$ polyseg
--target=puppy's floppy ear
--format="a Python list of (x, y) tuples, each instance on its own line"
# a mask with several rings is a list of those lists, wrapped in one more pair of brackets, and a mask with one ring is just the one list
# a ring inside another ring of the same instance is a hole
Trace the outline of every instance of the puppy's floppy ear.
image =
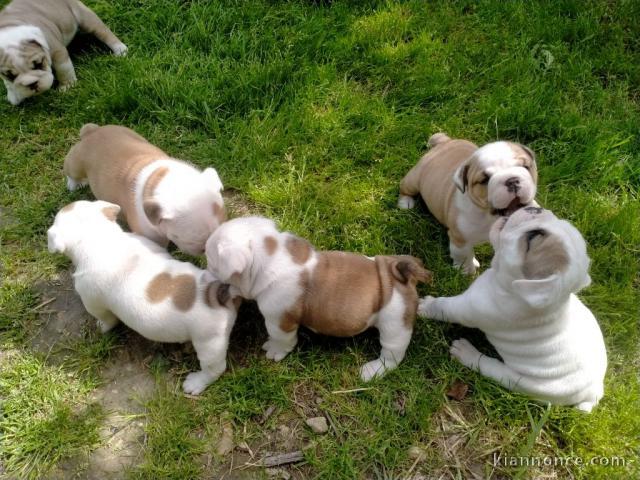
[(468, 182), (468, 173), (470, 165), (471, 158), (467, 160), (459, 166), (456, 170), (453, 175), (453, 180), (457, 188), (463, 193), (465, 193)]
[(51, 253), (65, 253), (66, 245), (57, 227), (53, 226), (47, 231), (48, 241), (48, 251)]
[(143, 201), (143, 210), (148, 219), (151, 224), (155, 226), (159, 224), (161, 220), (168, 220), (172, 217), (162, 207), (158, 201), (152, 199), (148, 199)]
[(219, 274), (221, 281), (227, 281), (233, 274), (237, 273), (241, 274), (249, 267), (251, 254), (249, 249), (250, 248), (231, 244), (225, 245), (217, 244), (217, 264), (215, 267), (215, 271)]
[(215, 191), (219, 192), (223, 190), (223, 185), (216, 170), (213, 168), (206, 168), (201, 174), (204, 180), (206, 185)]
[(560, 283), (562, 278), (557, 274), (552, 275), (541, 279), (520, 279), (512, 281), (512, 291), (532, 308), (537, 309), (545, 308), (556, 303), (562, 294), (562, 289)]

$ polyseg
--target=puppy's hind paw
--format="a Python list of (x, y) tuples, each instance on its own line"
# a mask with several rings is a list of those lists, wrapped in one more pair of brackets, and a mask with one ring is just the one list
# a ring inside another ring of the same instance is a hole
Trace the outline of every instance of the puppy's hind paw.
[(368, 382), (373, 379), (377, 377), (379, 378), (385, 375), (386, 371), (389, 369), (382, 360), (378, 359), (367, 363), (361, 367), (360, 372), (360, 377), (364, 382)]
[(263, 344), (262, 349), (266, 351), (266, 358), (279, 362), (286, 357), (293, 347), (288, 349), (279, 342), (277, 342), (271, 339)]
[(123, 43), (119, 43), (111, 47), (111, 49), (114, 55), (119, 57), (122, 56), (126, 56), (128, 51), (128, 47)]
[(67, 189), (70, 191), (74, 191), (87, 185), (89, 181), (77, 181), (68, 176), (66, 178)]
[(198, 395), (203, 392), (206, 388), (214, 379), (207, 373), (203, 371), (199, 371), (197, 372), (193, 372), (188, 374), (183, 384), (183, 389), (185, 393), (193, 395)]
[(416, 202), (415, 198), (410, 196), (404, 195), (400, 194), (402, 195), (399, 195), (397, 206), (401, 209), (410, 209), (414, 207)]
[(451, 356), (467, 367), (475, 370), (479, 370), (479, 365), (482, 354), (466, 339), (462, 338), (452, 342), (450, 349)]

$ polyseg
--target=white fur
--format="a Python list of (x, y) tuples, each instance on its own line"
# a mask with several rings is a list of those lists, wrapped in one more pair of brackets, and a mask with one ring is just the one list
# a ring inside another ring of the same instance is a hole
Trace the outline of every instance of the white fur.
[[(256, 300), (259, 308), (264, 317), (269, 338), (263, 346), (267, 358), (277, 361), (282, 360), (297, 344), (297, 329), (287, 333), (279, 327), (283, 314), (292, 308), (302, 293), (299, 281), (301, 273), (306, 270), (311, 277), (318, 261), (315, 250), (303, 265), (295, 263), (285, 246), (289, 233), (278, 231), (273, 221), (258, 216), (233, 219), (221, 225), (209, 238), (206, 248), (208, 268), (216, 277), (238, 288), (244, 298)], [(369, 319), (368, 327), (374, 327), (379, 330), (382, 349), (380, 358), (361, 367), (361, 378), (365, 381), (382, 376), (387, 371), (396, 367), (403, 359), (413, 331), (404, 325), (403, 317), (406, 306), (401, 295), (395, 289), (390, 301), (378, 312)], [(278, 248), (271, 256), (267, 253), (264, 241), (266, 235), (277, 239)]]
[[(203, 254), (206, 241), (211, 233), (219, 224), (219, 219), (214, 215), (213, 204), (224, 205), (221, 193), (223, 186), (215, 169), (209, 167), (202, 172), (189, 164), (171, 159), (162, 159), (151, 163), (141, 170), (135, 182), (135, 208), (143, 235), (165, 246), (169, 239), (182, 250), (193, 255)], [(143, 194), (144, 186), (151, 174), (160, 167), (168, 167), (168, 172), (159, 184), (154, 194), (154, 198), (160, 205), (163, 213), (161, 221), (156, 225), (151, 224), (144, 213), (143, 202)]]
[[(116, 205), (102, 201), (79, 201), (68, 211), (60, 211), (48, 233), (49, 251), (67, 254), (76, 268), (73, 275), (75, 288), (88, 312), (97, 319), (101, 330), (105, 332), (114, 327), (119, 320), (145, 337), (158, 342), (193, 342), (202, 370), (188, 375), (183, 385), (185, 393), (199, 394), (226, 370), (226, 354), (229, 336), (236, 317), (236, 308), (219, 307), (213, 308), (204, 303), (204, 290), (214, 279), (210, 273), (199, 269), (189, 263), (176, 261), (161, 247), (142, 236), (123, 232), (116, 222), (110, 220), (101, 212), (104, 207), (119, 209)], [(146, 298), (146, 289), (153, 277), (166, 271), (173, 276), (184, 274), (194, 275), (196, 281), (196, 297), (194, 305), (187, 311), (178, 310), (169, 298), (153, 304)]]
[[(460, 296), (439, 298), (426, 297), (420, 301), (418, 313), (429, 318), (456, 323), (481, 329), (502, 358), (502, 361), (482, 355), (465, 339), (455, 340), (451, 347), (450, 354), (465, 365), (497, 381), (507, 388), (521, 391), (541, 400), (555, 404), (574, 405), (589, 412), (603, 396), (603, 381), (607, 363), (605, 346), (598, 323), (592, 314), (573, 293), (589, 284), (588, 267), (589, 263), (584, 242), (579, 232), (569, 223), (558, 219), (549, 211), (520, 209), (508, 219), (498, 220), (491, 231), (491, 241), (496, 252), (490, 269), (486, 271)], [(532, 280), (522, 277), (522, 236), (532, 229), (544, 229), (560, 237), (569, 255), (570, 263), (567, 270), (557, 272), (544, 279)]]

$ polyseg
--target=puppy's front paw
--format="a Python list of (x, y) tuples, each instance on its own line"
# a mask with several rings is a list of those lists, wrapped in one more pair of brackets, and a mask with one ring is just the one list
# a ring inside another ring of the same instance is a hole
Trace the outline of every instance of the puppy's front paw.
[(111, 47), (112, 51), (115, 56), (126, 56), (126, 55), (128, 51), (128, 47), (123, 43), (119, 43)]
[(73, 78), (62, 83), (60, 83), (59, 88), (60, 91), (65, 92), (67, 91), (75, 85), (77, 80), (76, 78)]
[(206, 388), (212, 381), (212, 379), (210, 375), (203, 371), (199, 371), (197, 372), (193, 372), (188, 374), (183, 384), (183, 389), (185, 393), (193, 395), (198, 395), (203, 392)]
[(277, 362), (281, 361), (291, 351), (293, 347), (288, 348), (281, 343), (271, 339), (263, 344), (262, 349), (266, 351), (266, 357)]
[(436, 298), (432, 296), (426, 296), (419, 301), (417, 312), (418, 316), (439, 320), (442, 320), (441, 316), (436, 315), (435, 302)]
[(369, 381), (376, 377), (382, 377), (386, 372), (388, 368), (385, 366), (384, 362), (379, 359), (372, 361), (367, 363), (361, 367), (360, 372), (361, 379), (365, 382)]
[(410, 209), (414, 207), (416, 202), (415, 198), (410, 196), (404, 195), (401, 194), (398, 199), (398, 203), (397, 204), (399, 209)]
[(462, 338), (452, 342), (450, 349), (450, 354), (468, 368), (475, 370), (479, 370), (479, 364), (482, 354), (466, 339)]
[(474, 257), (473, 257), (471, 261), (467, 261), (463, 264), (462, 269), (465, 274), (470, 276), (475, 275), (476, 272), (480, 265), (478, 260)]
[(108, 323), (101, 320), (97, 320), (97, 324), (99, 329), (103, 334), (108, 332), (114, 328), (116, 324), (117, 323)]

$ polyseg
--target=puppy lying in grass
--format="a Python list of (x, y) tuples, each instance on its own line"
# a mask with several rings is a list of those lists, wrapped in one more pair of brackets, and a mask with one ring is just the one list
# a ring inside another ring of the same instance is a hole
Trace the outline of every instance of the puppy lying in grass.
[(0, 74), (7, 89), (7, 99), (12, 105), (17, 105), (25, 99), (42, 93), (52, 87), (54, 79), (52, 71), (54, 70), (62, 90), (66, 90), (76, 82), (76, 74), (66, 48), (75, 35), (78, 29), (91, 33), (104, 43), (118, 56), (125, 55), (128, 48), (104, 24), (93, 11), (77, 0), (13, 0), (0, 13)]
[(450, 351), (461, 363), (497, 381), (507, 388), (520, 391), (546, 402), (564, 405), (575, 405), (582, 410), (589, 412), (603, 396), (603, 382), (607, 364), (606, 352), (602, 334), (596, 318), (574, 294), (591, 283), (588, 273), (589, 262), (584, 239), (570, 223), (559, 219), (550, 211), (534, 207), (526, 207), (505, 218), (495, 221), (489, 238), (496, 252), (491, 265), (462, 295), (445, 298), (426, 297), (420, 301), (419, 314), (437, 320), (452, 322), (481, 329), (501, 356), (503, 361), (483, 355), (465, 339), (454, 340)]
[(411, 337), (417, 306), (416, 282), (430, 281), (431, 273), (423, 269), (421, 260), (410, 256), (378, 256), (371, 258), (352, 253), (329, 251), (315, 251), (308, 242), (290, 233), (278, 231), (273, 221), (259, 217), (235, 218), (221, 225), (208, 240), (206, 250), (209, 270), (218, 278), (238, 288), (244, 298), (255, 299), (265, 320), (270, 339), (263, 345), (267, 358), (280, 362), (297, 344), (297, 329), (302, 325), (317, 333), (342, 337), (356, 335), (371, 327), (378, 328), (382, 348), (380, 358), (364, 365), (360, 370), (362, 380), (367, 381), (396, 367), (403, 359)]
[(229, 336), (236, 318), (240, 299), (233, 288), (214, 279), (211, 274), (188, 263), (177, 261), (158, 245), (139, 235), (123, 232), (115, 220), (121, 207), (104, 201), (76, 201), (59, 210), (52, 227), (48, 231), (48, 251), (62, 253), (71, 259), (75, 267), (73, 275), (75, 288), (88, 312), (97, 319), (102, 332), (107, 332), (120, 321), (147, 338), (158, 342), (192, 342), (201, 366), (201, 371), (189, 373), (183, 384), (184, 392), (191, 394), (199, 394), (225, 371)]
[(428, 140), (431, 148), (406, 175), (401, 182), (398, 204), (400, 208), (412, 208), (415, 204), (415, 196), (420, 194), (431, 212), (448, 230), (450, 253), (454, 266), (461, 268), (465, 274), (474, 275), (479, 264), (474, 255), (474, 246), (488, 241), (491, 225), (501, 215), (507, 215), (519, 208), (534, 202), (537, 185), (537, 169), (534, 153), (528, 148), (517, 143), (502, 141), (490, 143), (480, 147), (466, 140), (452, 139), (443, 133), (437, 133)]
[(194, 255), (203, 253), (206, 241), (211, 233), (226, 217), (221, 193), (223, 186), (215, 168), (206, 168), (203, 172), (185, 162), (171, 158), (164, 152), (130, 129), (121, 126), (85, 124), (80, 131), (81, 140), (71, 148), (63, 164), (69, 191), (88, 184), (96, 198), (118, 204), (122, 209), (131, 230), (165, 246), (171, 241), (182, 251)]

